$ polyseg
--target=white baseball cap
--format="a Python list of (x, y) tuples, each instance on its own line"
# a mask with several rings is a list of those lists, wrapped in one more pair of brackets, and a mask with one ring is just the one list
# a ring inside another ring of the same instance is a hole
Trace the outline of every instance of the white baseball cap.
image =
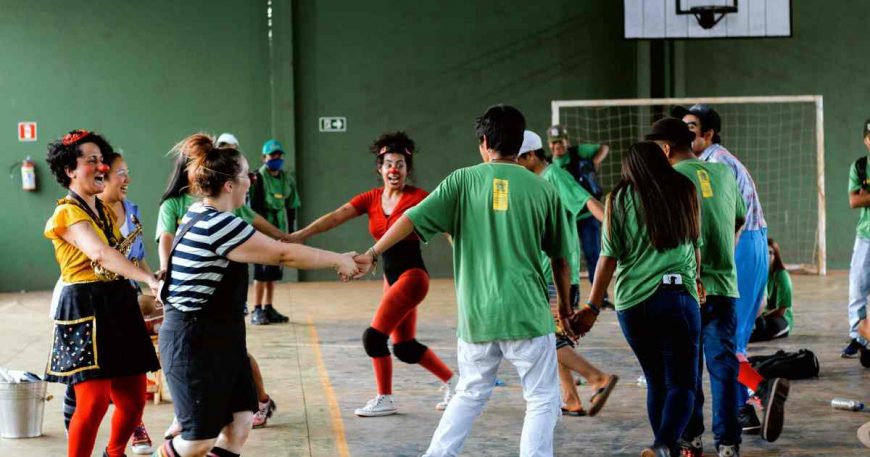
[(236, 147), (240, 146), (238, 139), (234, 135), (230, 133), (223, 133), (217, 138), (216, 145), (219, 147), (226, 145), (233, 145)]
[(539, 135), (529, 130), (524, 130), (524, 139), (519, 151), (517, 158), (525, 154), (539, 149), (543, 149), (542, 139)]

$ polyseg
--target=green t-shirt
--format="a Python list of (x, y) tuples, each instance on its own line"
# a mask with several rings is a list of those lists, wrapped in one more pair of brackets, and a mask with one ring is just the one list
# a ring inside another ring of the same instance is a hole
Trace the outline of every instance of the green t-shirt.
[[(160, 205), (159, 209), (156, 234), (155, 238), (157, 241), (162, 233), (168, 233), (175, 234), (182, 219), (192, 205), (200, 200), (189, 194), (184, 194), (177, 197), (173, 197), (166, 200)], [(252, 224), (256, 214), (248, 206), (243, 206), (232, 212), (249, 224)]]
[(738, 189), (736, 180), (730, 168), (723, 164), (706, 162), (695, 159), (688, 159), (675, 164), (674, 169), (690, 179), (696, 187), (701, 208), (701, 236), (703, 243), (701, 250), (701, 278), (708, 295), (739, 298), (735, 258), (734, 259), (736, 219), (745, 217), (746, 213), (745, 203)]
[[(612, 211), (610, 218), (606, 218), (602, 233), (602, 244), (601, 255), (617, 259), (615, 291), (615, 309), (621, 311), (636, 305), (652, 296), (662, 283), (665, 274), (678, 274), (689, 293), (697, 300), (695, 248), (700, 244), (700, 240), (685, 243), (675, 248), (664, 251), (657, 251), (651, 243), (645, 227), (638, 217), (638, 209), (634, 192), (630, 187), (621, 191), (619, 196), (611, 195), (610, 200), (615, 201), (618, 196), (621, 204), (625, 203), (625, 211)], [(611, 235), (611, 221), (613, 226), (613, 231)]]
[[(870, 239), (870, 207), (861, 207), (859, 211), (859, 218), (856, 233), (857, 236), (863, 238)], [(853, 163), (850, 169), (848, 191), (850, 193), (859, 191), (862, 187), (855, 164)]]
[(500, 163), (485, 163), (453, 171), (424, 201), (405, 213), (413, 223), (417, 233), (425, 242), (443, 231), (453, 236), (453, 258), (458, 310), (457, 335), (465, 342), (476, 343), (499, 340), (521, 340), (554, 333), (555, 327), (548, 301), (547, 283), (552, 279), (546, 278), (540, 260), (541, 249), (554, 258), (569, 258), (570, 244), (578, 241), (569, 239), (568, 223), (555, 189), (542, 178), (516, 164)]
[(254, 186), (251, 187), (252, 198), (258, 198), (262, 200), (250, 204), (262, 211), (262, 216), (269, 222), (284, 232), (288, 232), (287, 208), (300, 208), (301, 201), (297, 191), (295, 181), (290, 174), (282, 170), (276, 176), (272, 176), (265, 164), (258, 171), (259, 178), (262, 182), (262, 195), (253, 192)]
[(767, 302), (765, 310), (767, 312), (782, 308), (786, 309), (784, 317), (788, 323), (790, 329), (793, 329), (792, 296), (792, 283), (789, 275), (786, 270), (777, 270), (769, 275), (766, 291), (767, 295)]
[[(551, 165), (546, 167), (540, 176), (552, 185), (556, 190), (568, 221), (575, 221), (579, 212), (586, 208), (586, 204), (592, 197), (583, 187), (578, 184), (568, 172), (556, 166)], [(580, 256), (579, 241), (571, 242), (571, 252), (568, 260), (570, 270), (571, 284), (580, 284)], [(542, 251), (541, 256), (545, 277), (552, 283), (552, 271), (549, 257)], [(569, 223), (567, 228), (569, 240), (579, 240), (576, 224)]]
[[(583, 160), (587, 160), (591, 161), (597, 153), (600, 148), (601, 144), (582, 143), (576, 146), (576, 152), (578, 157)], [(558, 167), (564, 170), (569, 166), (571, 153), (570, 150), (560, 157), (552, 156), (552, 163)], [(579, 221), (593, 216), (591, 213), (585, 206), (577, 213), (576, 219)]]
[(581, 159), (592, 160), (597, 153), (601, 146), (600, 144), (581, 143), (577, 147), (577, 151), (578, 155)]

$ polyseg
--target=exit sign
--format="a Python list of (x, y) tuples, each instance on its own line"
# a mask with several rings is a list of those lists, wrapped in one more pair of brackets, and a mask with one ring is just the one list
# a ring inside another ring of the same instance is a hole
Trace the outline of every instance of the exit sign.
[(319, 117), (319, 132), (346, 132), (347, 128), (347, 122), (346, 117)]

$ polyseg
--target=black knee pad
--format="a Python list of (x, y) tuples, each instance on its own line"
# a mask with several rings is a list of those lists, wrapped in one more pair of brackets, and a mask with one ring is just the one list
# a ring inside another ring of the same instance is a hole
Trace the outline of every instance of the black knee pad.
[(428, 349), (428, 347), (420, 343), (415, 338), (410, 340), (393, 345), (393, 350), (397, 358), (401, 361), (410, 364), (414, 364), (418, 363)]
[(387, 344), (388, 336), (377, 330), (371, 327), (369, 327), (364, 331), (362, 339), (364, 348), (369, 357), (380, 357), (389, 356), (390, 352)]

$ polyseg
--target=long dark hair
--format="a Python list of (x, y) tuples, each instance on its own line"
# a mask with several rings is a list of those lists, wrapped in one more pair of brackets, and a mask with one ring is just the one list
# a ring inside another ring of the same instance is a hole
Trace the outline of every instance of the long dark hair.
[(700, 222), (699, 205), (694, 184), (687, 178), (673, 169), (657, 144), (650, 141), (643, 141), (631, 146), (621, 161), (621, 179), (608, 198), (606, 218), (610, 238), (627, 236), (624, 226), (613, 227), (614, 216), (624, 224), (628, 207), (629, 192), (639, 204), (635, 210), (638, 214), (637, 220), (645, 227), (652, 245), (658, 251), (665, 251), (698, 238), (700, 234)]
[(226, 147), (220, 148), (216, 146), (214, 137), (204, 133), (198, 133), (189, 136), (177, 144), (173, 149), (180, 155), (188, 158), (186, 169), (191, 192), (202, 197), (214, 197), (219, 195), (224, 184), (237, 178), (242, 169), (242, 158), (240, 152), (234, 148)]
[(186, 155), (178, 153), (176, 158), (173, 171), (166, 189), (160, 199), (160, 204), (169, 199), (179, 197), (189, 192), (189, 183), (187, 171), (187, 167), (189, 159)]
[(768, 242), (768, 247), (772, 249), (774, 258), (772, 265), (770, 267), (770, 273), (782, 270), (787, 270), (782, 259), (780, 248), (778, 244), (774, 239), (768, 237), (767, 244)]

